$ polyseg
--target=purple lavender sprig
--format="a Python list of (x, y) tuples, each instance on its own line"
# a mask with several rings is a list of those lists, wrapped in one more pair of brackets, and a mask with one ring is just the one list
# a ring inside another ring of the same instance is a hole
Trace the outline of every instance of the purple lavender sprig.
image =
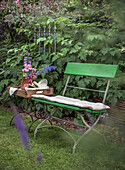
[(25, 149), (26, 148), (28, 150), (30, 150), (31, 149), (30, 144), (28, 133), (25, 126), (24, 122), (19, 114), (16, 114), (14, 119), (15, 125), (18, 131), (20, 136), (20, 140), (21, 142)]
[(38, 163), (42, 164), (42, 155), (40, 154), (38, 154), (36, 159), (38, 162)]
[[(29, 136), (28, 137), (28, 132), (27, 132), (23, 119), (22, 121), (22, 117), (18, 114), (15, 114), (15, 118), (14, 119), (15, 125), (18, 131), (20, 136), (20, 140), (22, 144), (27, 151), (30, 151), (31, 150)], [(37, 156), (36, 161), (37, 159), (38, 163), (42, 164), (42, 155), (39, 153)], [(31, 157), (30, 152), (28, 152), (29, 156), (28, 158), (31, 160), (32, 160), (32, 155)]]
[[(21, 142), (24, 147), (28, 152), (28, 158), (26, 159), (30, 159), (31, 163), (34, 161), (32, 161), (33, 159), (31, 155), (31, 154), (30, 150), (31, 152), (30, 142), (27, 130), (26, 129), (25, 123), (24, 122), (22, 118), (19, 113), (18, 107), (12, 102), (10, 102), (10, 107), (11, 105), (12, 110), (15, 114), (14, 115), (14, 119), (15, 125), (19, 133), (20, 139)], [(37, 155), (37, 159), (36, 159), (41, 165), (42, 161), (42, 157), (40, 153)]]

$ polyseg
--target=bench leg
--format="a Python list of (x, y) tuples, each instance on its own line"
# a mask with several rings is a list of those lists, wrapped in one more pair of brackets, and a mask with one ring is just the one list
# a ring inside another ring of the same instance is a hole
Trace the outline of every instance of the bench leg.
[[(45, 126), (41, 126), (42, 124), (44, 124), (45, 122), (42, 122), (38, 128), (49, 128), (49, 127), (55, 127), (58, 128), (64, 131), (65, 132), (72, 138), (73, 141), (74, 141), (74, 145), (73, 145), (73, 152), (72, 153), (75, 153), (75, 149), (76, 149), (77, 142), (70, 132), (70, 133), (65, 129), (59, 126), (56, 125), (45, 125)], [(34, 133), (34, 137), (37, 137), (35, 136), (36, 134)], [(40, 126), (41, 126), (41, 127)]]
[[(43, 122), (39, 124), (36, 128), (34, 134), (34, 138), (36, 138), (36, 135), (39, 128), (46, 122), (48, 121), (46, 120), (50, 119), (50, 117), (49, 115), (44, 121), (41, 121)], [(51, 124), (51, 126), (52, 126), (52, 125)]]
[(30, 130), (33, 124), (38, 120), (40, 119), (38, 118), (34, 120), (30, 125), (28, 129), (29, 134), (31, 131)]
[[(61, 129), (67, 133), (72, 139), (74, 142), (73, 149), (72, 153), (75, 153), (77, 145), (78, 145), (82, 138), (86, 136), (89, 132), (93, 130), (95, 132), (99, 134), (104, 137), (103, 135), (95, 129), (94, 128), (100, 119), (101, 117), (101, 112), (100, 114), (95, 122), (93, 121), (95, 120), (91, 119), (90, 124), (90, 125), (87, 123), (81, 113), (77, 111), (75, 112), (79, 114), (83, 122), (83, 123), (87, 128), (87, 129), (76, 141), (75, 139), (70, 132), (69, 132), (63, 127), (62, 127), (55, 125), (47, 125), (43, 126), (44, 123), (48, 121), (52, 118), (60, 122), (62, 126), (63, 125), (65, 124), (62, 124), (60, 120), (57, 119), (59, 118), (54, 117), (54, 115), (58, 110), (59, 108), (56, 109), (54, 113), (50, 114), (47, 110), (46, 105), (46, 103), (44, 107), (43, 106), (44, 112), (49, 116), (37, 126), (34, 133), (34, 138), (36, 138), (36, 136), (38, 129), (42, 128), (51, 127), (56, 127)], [(89, 116), (89, 118), (92, 118), (90, 114), (86, 113), (87, 116)], [(106, 139), (104, 138), (105, 140), (106, 143)]]
[(101, 117), (101, 112), (99, 115), (97, 119), (91, 127), (85, 120), (81, 113), (77, 112), (80, 116), (83, 122), (86, 126), (88, 129), (89, 130), (85, 130), (87, 131), (77, 140), (77, 145), (79, 143), (81, 139), (85, 136), (91, 131), (93, 130), (93, 131), (97, 133), (103, 137), (106, 144), (107, 144), (106, 138), (98, 131), (95, 129), (94, 128), (99, 121)]
[(45, 122), (49, 121), (51, 124), (51, 128), (52, 126), (52, 122), (49, 120), (54, 117), (52, 116), (57, 112), (59, 108), (57, 108), (53, 114), (49, 114), (49, 112), (47, 110), (47, 105), (45, 103), (43, 106), (43, 109), (45, 113), (48, 117), (37, 126), (34, 133), (34, 138), (36, 138), (36, 135), (39, 128), (40, 130), (40, 128)]

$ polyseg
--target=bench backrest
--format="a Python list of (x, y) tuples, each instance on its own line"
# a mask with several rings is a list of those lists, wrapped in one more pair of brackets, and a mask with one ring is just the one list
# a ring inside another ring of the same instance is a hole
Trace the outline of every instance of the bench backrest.
[[(114, 78), (116, 74), (118, 69), (118, 65), (102, 64), (83, 63), (80, 63), (68, 62), (64, 74), (68, 74), (70, 76), (68, 76), (66, 84), (64, 89), (63, 94), (64, 95), (67, 88), (68, 87), (72, 88), (76, 88), (86, 90), (99, 92), (103, 92), (104, 93), (103, 102), (104, 103), (106, 98), (110, 83), (110, 78)], [(108, 81), (105, 91), (101, 91), (96, 89), (80, 88), (81, 87), (68, 86), (68, 85), (70, 78), (71, 75), (88, 76), (97, 77), (108, 78)]]
[(110, 78), (114, 78), (118, 69), (118, 65), (113, 65), (99, 64), (83, 63), (67, 63), (67, 65), (64, 73), (67, 74), (76, 75), (91, 76), (99, 77)]

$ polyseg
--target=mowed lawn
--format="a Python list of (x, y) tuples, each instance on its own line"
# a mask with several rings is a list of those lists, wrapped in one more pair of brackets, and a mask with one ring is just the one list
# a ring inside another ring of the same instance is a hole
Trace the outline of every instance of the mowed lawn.
[[(59, 129), (55, 128), (53, 129), (44, 128), (39, 130), (35, 139), (34, 140), (33, 134), (34, 131), (39, 122), (38, 120), (32, 127), (32, 131), (29, 135), (31, 148), (31, 151), (25, 150), (21, 144), (18, 132), (14, 125), (10, 126), (9, 124), (13, 114), (12, 112), (0, 109), (0, 169), (3, 170), (45, 170), (104, 170), (125, 170), (125, 145), (114, 140), (110, 140), (109, 133), (107, 139), (107, 145), (104, 140), (103, 137), (93, 132), (88, 135), (84, 138), (81, 141), (76, 149), (76, 151), (73, 155), (72, 152), (73, 142), (69, 136)], [(104, 128), (105, 125), (99, 124), (96, 128), (105, 134), (104, 129), (110, 131), (110, 128)], [(23, 120), (28, 128), (31, 122), (31, 118), (23, 116)], [(42, 154), (42, 163), (37, 162), (36, 158), (38, 154)], [(83, 132), (77, 132), (72, 130), (72, 132), (75, 136), (79, 135)], [(112, 130), (111, 135), (112, 137)]]

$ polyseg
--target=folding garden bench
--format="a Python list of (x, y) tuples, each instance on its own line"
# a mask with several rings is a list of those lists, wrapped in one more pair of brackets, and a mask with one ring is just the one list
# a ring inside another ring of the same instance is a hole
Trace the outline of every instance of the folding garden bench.
[[(39, 95), (38, 94), (32, 95), (32, 100), (42, 103), (43, 107), (43, 111), (47, 114), (47, 118), (39, 124), (36, 128), (34, 133), (34, 137), (36, 137), (37, 132), (39, 128), (50, 127), (56, 127), (61, 129), (67, 133), (73, 140), (74, 141), (73, 152), (74, 154), (77, 145), (82, 138), (92, 130), (98, 133), (100, 133), (98, 131), (94, 129), (95, 125), (97, 124), (101, 117), (110, 107), (104, 104), (105, 102), (109, 87), (110, 83), (110, 79), (115, 77), (116, 74), (118, 69), (118, 65), (110, 65), (100, 64), (82, 63), (78, 63), (68, 62), (64, 74), (68, 74), (68, 77), (65, 85), (64, 90), (62, 95), (53, 96)], [(63, 121), (61, 119), (54, 117), (54, 115), (58, 110), (60, 108), (69, 109), (75, 111), (80, 117), (83, 123), (87, 130), (76, 140), (69, 131), (66, 130), (63, 125)], [(76, 87), (69, 85), (68, 84), (70, 80), (70, 77), (74, 75), (75, 76), (80, 76), (87, 77), (91, 76), (92, 77), (102, 78), (104, 79), (105, 77), (105, 82), (107, 79), (107, 84), (105, 90), (101, 90), (85, 88), (81, 87)], [(97, 92), (104, 93), (104, 95), (102, 103), (88, 102), (90, 101), (81, 100), (74, 98), (64, 96), (66, 91), (69, 88), (74, 88), (82, 90), (92, 91)], [(43, 124), (47, 121), (51, 120), (52, 118), (60, 122), (62, 126), (52, 125), (47, 125), (43, 126)], [(55, 113), (50, 113), (47, 109), (47, 105), (51, 105), (57, 107), (57, 109), (53, 112)], [(92, 116), (93, 115), (94, 115), (96, 114), (98, 115), (95, 121), (93, 121)], [(89, 120), (88, 122), (85, 117), (86, 115)]]

